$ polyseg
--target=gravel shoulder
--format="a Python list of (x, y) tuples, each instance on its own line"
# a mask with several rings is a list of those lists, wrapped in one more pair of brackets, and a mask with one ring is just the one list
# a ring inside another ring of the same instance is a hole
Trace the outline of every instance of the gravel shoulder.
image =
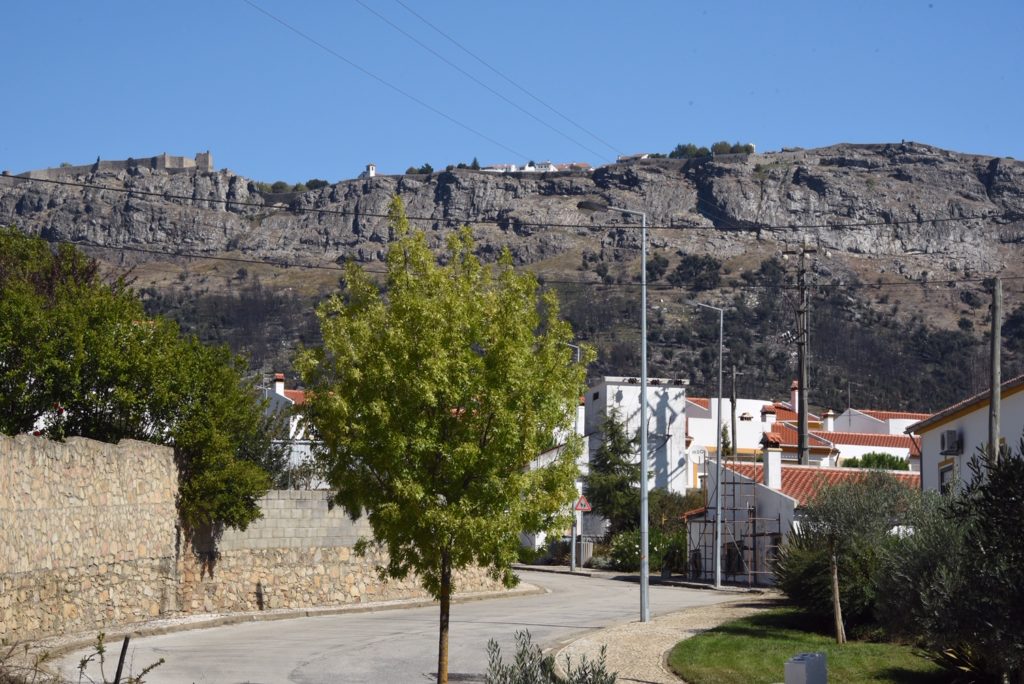
[(679, 641), (716, 627), (726, 622), (747, 616), (776, 605), (782, 595), (775, 592), (737, 596), (733, 601), (692, 608), (654, 618), (649, 623), (632, 622), (601, 630), (578, 639), (557, 652), (556, 660), (560, 667), (564, 665), (566, 656), (577, 662), (583, 657), (592, 660), (598, 658), (602, 645), (607, 647), (607, 670), (618, 673), (618, 681), (624, 684), (679, 684), (683, 681), (668, 669), (666, 662), (668, 652)]

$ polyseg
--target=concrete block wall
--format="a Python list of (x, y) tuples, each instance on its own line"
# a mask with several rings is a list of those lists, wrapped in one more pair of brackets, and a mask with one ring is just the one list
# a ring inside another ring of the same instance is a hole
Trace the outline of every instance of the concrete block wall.
[[(338, 605), (376, 600), (427, 597), (414, 575), (402, 580), (381, 580), (376, 569), (387, 559), (375, 551), (361, 558), (353, 550), (359, 538), (372, 538), (372, 531), (365, 517), (353, 522), (343, 508), (331, 504), (332, 493), (324, 490), (282, 490), (269, 492), (259, 503), (264, 516), (244, 530), (225, 530), (215, 549), (197, 546), (198, 554), (183, 554), (181, 605), (186, 612), (239, 611)], [(460, 591), (498, 590), (501, 586), (480, 569), (471, 569), (457, 575), (454, 582)]]

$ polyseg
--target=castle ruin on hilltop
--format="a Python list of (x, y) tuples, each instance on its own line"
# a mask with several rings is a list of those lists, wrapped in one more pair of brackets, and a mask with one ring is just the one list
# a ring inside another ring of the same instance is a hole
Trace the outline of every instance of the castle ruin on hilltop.
[(143, 168), (154, 170), (174, 172), (181, 171), (196, 171), (202, 173), (209, 173), (214, 171), (213, 161), (211, 151), (196, 153), (194, 158), (168, 155), (166, 152), (149, 158), (118, 160), (100, 160), (88, 165), (63, 165), (59, 167), (30, 171), (17, 175), (28, 178), (48, 180), (73, 175), (86, 174), (101, 171), (119, 171)]

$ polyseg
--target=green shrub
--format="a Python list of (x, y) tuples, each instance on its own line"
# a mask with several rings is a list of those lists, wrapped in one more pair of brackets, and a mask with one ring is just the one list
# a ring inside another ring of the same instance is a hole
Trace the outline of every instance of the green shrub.
[(486, 684), (616, 684), (617, 674), (607, 672), (606, 659), (606, 647), (602, 646), (598, 660), (590, 661), (584, 657), (578, 666), (574, 666), (567, 656), (565, 665), (566, 675), (564, 680), (555, 675), (555, 662), (552, 656), (545, 656), (539, 646), (533, 644), (529, 630), (515, 632), (516, 650), (514, 661), (509, 664), (504, 664), (498, 643), (492, 639), (488, 644), (488, 667), (484, 680)]
[[(611, 538), (610, 553), (613, 569), (625, 572), (637, 572), (640, 568), (640, 533), (638, 529), (622, 531)], [(663, 557), (666, 547), (666, 536), (654, 527), (649, 529), (648, 547), (649, 569), (657, 572), (662, 567)]]

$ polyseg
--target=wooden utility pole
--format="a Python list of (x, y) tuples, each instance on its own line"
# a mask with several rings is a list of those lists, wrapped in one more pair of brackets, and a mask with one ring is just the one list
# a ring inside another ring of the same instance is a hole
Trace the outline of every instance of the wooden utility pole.
[(994, 278), (991, 313), (991, 349), (990, 362), (991, 370), (990, 393), (989, 424), (988, 454), (990, 459), (997, 460), (1001, 457), (1000, 441), (1001, 379), (1001, 338), (1002, 316), (1002, 291), (1001, 278)]
[(737, 375), (743, 375), (743, 372), (737, 372), (734, 363), (731, 368), (731, 436), (732, 452), (731, 456), (735, 459), (738, 453), (737, 413), (737, 404), (736, 381)]
[(807, 266), (806, 255), (816, 253), (817, 249), (810, 247), (806, 235), (799, 250), (783, 252), (786, 254), (799, 254), (798, 273), (799, 302), (797, 316), (797, 337), (799, 372), (798, 387), (798, 464), (805, 465), (808, 459), (808, 400), (809, 372), (808, 367), (809, 345), (809, 294), (806, 281)]

